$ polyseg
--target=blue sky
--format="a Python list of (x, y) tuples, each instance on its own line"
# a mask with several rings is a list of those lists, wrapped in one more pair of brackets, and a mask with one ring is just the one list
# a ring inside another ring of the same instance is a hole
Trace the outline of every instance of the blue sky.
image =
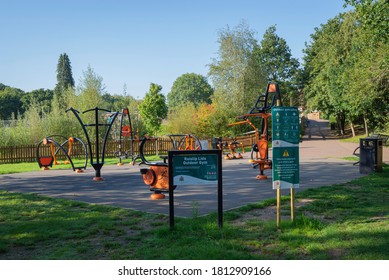
[(208, 72), (207, 64), (217, 57), (218, 45), (218, 31), (229, 26), (233, 28), (244, 20), (256, 34), (256, 39), (260, 41), (266, 29), (272, 25), (276, 25), (278, 35), (286, 40), (294, 58), (302, 59), (305, 42), (309, 42), (314, 29), (340, 13), (345, 11), (342, 0), (237, 0), (155, 1), (151, 0), (135, 1), (110, 0), (106, 1), (90, 0), (0, 0), (0, 32), (1, 36), (0, 51), (0, 83), (19, 88), (26, 91), (42, 88), (53, 89), (56, 83), (56, 70), (58, 59), (61, 53), (67, 53), (71, 62), (74, 79), (77, 85), (88, 65), (102, 78), (107, 91), (111, 94), (122, 94), (124, 83), (127, 88), (127, 93), (136, 98), (142, 98), (149, 88), (151, 82), (162, 85), (164, 94), (167, 94), (176, 78), (185, 73), (196, 73), (206, 76)]

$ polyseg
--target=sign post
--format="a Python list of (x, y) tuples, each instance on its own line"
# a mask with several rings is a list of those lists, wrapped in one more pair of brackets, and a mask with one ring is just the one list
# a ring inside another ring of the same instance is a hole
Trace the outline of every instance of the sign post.
[[(273, 187), (279, 194), (281, 189), (285, 189), (290, 188), (291, 198), (291, 220), (294, 221), (294, 188), (299, 188), (299, 148), (300, 136), (299, 113), (297, 107), (272, 107), (272, 149), (273, 153), (272, 157), (273, 165), (272, 171)], [(277, 195), (277, 228), (280, 224), (280, 195)]]
[(223, 211), (222, 188), (222, 162), (221, 158), (222, 154), (222, 150), (174, 150), (168, 152), (169, 188), (169, 206), (170, 228), (174, 227), (174, 186), (217, 184), (218, 202), (218, 225), (221, 229), (223, 222)]

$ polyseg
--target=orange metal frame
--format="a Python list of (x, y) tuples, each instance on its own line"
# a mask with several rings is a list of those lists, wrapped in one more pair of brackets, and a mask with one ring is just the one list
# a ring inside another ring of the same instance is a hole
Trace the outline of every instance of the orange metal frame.
[[(252, 114), (248, 114), (238, 117), (245, 120), (237, 122), (227, 125), (232, 126), (236, 125), (247, 124), (254, 128), (256, 143), (258, 148), (255, 159), (252, 160), (252, 164), (259, 167), (261, 173), (255, 178), (260, 179), (267, 179), (267, 176), (262, 172), (266, 169), (272, 169), (272, 161), (268, 159), (268, 118), (271, 117), (271, 113), (256, 113)], [(261, 133), (260, 135), (256, 126), (248, 119), (250, 117), (261, 117), (264, 121)]]

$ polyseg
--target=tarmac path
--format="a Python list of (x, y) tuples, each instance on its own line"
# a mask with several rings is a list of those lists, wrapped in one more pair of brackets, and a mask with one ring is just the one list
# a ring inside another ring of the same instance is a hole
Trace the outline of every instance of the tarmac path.
[[(100, 182), (93, 181), (94, 171), (90, 166), (84, 173), (75, 173), (70, 170), (56, 170), (0, 175), (0, 190), (7, 190), (13, 192), (27, 192), (52, 197), (56, 197), (92, 203), (115, 206), (147, 212), (164, 214), (169, 215), (169, 205), (168, 198), (161, 200), (151, 200), (149, 188), (143, 183), (138, 166), (125, 165), (120, 167), (111, 165), (112, 166), (104, 166), (101, 172), (105, 180)], [(329, 137), (328, 122), (322, 121), (310, 121), (308, 133), (300, 144), (300, 187), (295, 191), (346, 182), (361, 176), (358, 166), (354, 166), (352, 162), (341, 159), (352, 154), (357, 145), (350, 143), (344, 143)], [(258, 169), (253, 169), (248, 161), (250, 153), (245, 153), (244, 159), (234, 160), (223, 160), (223, 210), (228, 210), (266, 199), (276, 197), (276, 191), (272, 189), (271, 171), (266, 169), (265, 174), (270, 177), (266, 180), (258, 181), (255, 177), (259, 173)], [(190, 217), (197, 215), (202, 215), (217, 211), (217, 187), (210, 185), (201, 186), (179, 186), (175, 191), (175, 216)], [(385, 147), (384, 160), (389, 161), (389, 150)], [(282, 190), (283, 195), (288, 194), (290, 190)]]

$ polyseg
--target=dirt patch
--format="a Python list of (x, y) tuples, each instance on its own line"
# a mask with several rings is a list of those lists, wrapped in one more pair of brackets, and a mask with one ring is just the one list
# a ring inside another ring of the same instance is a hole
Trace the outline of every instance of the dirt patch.
[(334, 249), (328, 251), (330, 252), (328, 252), (331, 257), (331, 258), (336, 260), (340, 259), (342, 255), (344, 255), (345, 250), (344, 249), (336, 248)]
[[(240, 226), (244, 225), (247, 221), (252, 220), (258, 220), (265, 221), (276, 220), (276, 214), (277, 212), (275, 204), (274, 206), (269, 206), (265, 208), (258, 209), (254, 209), (245, 213), (245, 214), (240, 217), (232, 222), (232, 224), (236, 226)], [(297, 209), (307, 204), (311, 203), (315, 200), (313, 199), (300, 199), (295, 201), (295, 209)], [(290, 219), (290, 215), (282, 215), (284, 213), (281, 213), (281, 219), (281, 220), (285, 220)], [(308, 216), (313, 216), (313, 214), (305, 213), (304, 214)], [(287, 206), (290, 206), (290, 203), (288, 203)], [(281, 212), (283, 212), (282, 210), (281, 208)]]

